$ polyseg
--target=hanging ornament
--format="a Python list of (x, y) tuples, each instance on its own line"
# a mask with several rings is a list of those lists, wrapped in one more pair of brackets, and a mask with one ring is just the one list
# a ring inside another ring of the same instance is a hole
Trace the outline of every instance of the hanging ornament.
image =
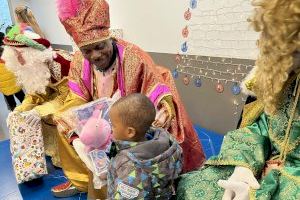
[(235, 95), (239, 95), (241, 91), (241, 90), (240, 86), (236, 83), (235, 82), (231, 89), (232, 93)]
[(235, 106), (239, 106), (239, 104), (237, 100), (234, 100), (233, 103)]
[(201, 87), (202, 83), (200, 78), (198, 76), (194, 81), (195, 86), (197, 87)]
[(190, 81), (189, 77), (186, 75), (185, 75), (183, 79), (183, 83), (186, 85), (188, 85)]
[(183, 52), (187, 52), (188, 49), (187, 42), (184, 42), (181, 46), (181, 51)]
[(172, 73), (173, 77), (173, 78), (177, 79), (179, 75), (178, 70), (176, 69), (174, 69)]
[(179, 54), (180, 53), (177, 53), (175, 59), (178, 64), (181, 60), (181, 58)]
[(222, 93), (224, 90), (224, 86), (220, 83), (219, 82), (216, 86), (216, 90), (218, 93)]
[(197, 0), (191, 0), (190, 2), (190, 6), (193, 10), (194, 9), (197, 7)]
[(187, 25), (184, 29), (183, 27), (182, 34), (182, 36), (185, 38), (187, 38), (189, 34), (189, 31)]
[(185, 10), (184, 17), (186, 21), (187, 19), (187, 21), (191, 19), (191, 13), (189, 8), (186, 12)]

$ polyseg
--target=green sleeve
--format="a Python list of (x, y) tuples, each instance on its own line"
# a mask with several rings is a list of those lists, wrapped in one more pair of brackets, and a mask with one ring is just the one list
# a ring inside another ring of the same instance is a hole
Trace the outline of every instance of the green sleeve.
[(223, 165), (240, 166), (247, 167), (252, 170), (254, 174), (259, 175), (262, 171), (266, 160), (269, 156), (271, 152), (270, 153), (271, 146), (268, 134), (268, 120), (267, 116), (263, 113), (255, 122), (250, 125), (243, 128), (232, 131), (227, 134), (224, 139), (219, 155), (215, 156), (208, 160), (206, 164), (211, 165)]

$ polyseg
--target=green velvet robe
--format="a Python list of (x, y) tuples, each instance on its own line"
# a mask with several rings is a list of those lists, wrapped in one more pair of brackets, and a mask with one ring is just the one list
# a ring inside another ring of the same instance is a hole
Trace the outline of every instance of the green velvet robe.
[[(183, 175), (180, 180), (177, 190), (177, 199), (188, 200), (221, 200), (225, 190), (217, 185), (217, 181), (221, 179), (227, 180), (231, 175), (236, 165), (250, 168), (262, 186), (257, 190), (250, 190), (250, 199), (265, 200), (300, 200), (300, 104), (298, 101), (290, 131), (287, 135), (286, 131), (291, 114), (292, 107), (296, 98), (293, 92), (295, 84), (291, 84), (284, 93), (282, 103), (276, 115), (271, 117), (262, 112), (255, 121), (246, 127), (230, 132), (225, 137), (219, 155), (213, 157), (208, 160), (203, 168), (197, 171)], [(282, 168), (278, 170), (276, 169), (271, 171), (264, 177), (262, 177), (262, 172), (265, 166), (266, 161), (277, 158), (281, 155), (284, 163)]]

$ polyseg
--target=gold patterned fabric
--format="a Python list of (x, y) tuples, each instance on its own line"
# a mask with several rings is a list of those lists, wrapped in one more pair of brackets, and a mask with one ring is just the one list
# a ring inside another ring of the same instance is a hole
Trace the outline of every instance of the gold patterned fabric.
[[(185, 171), (189, 171), (197, 169), (203, 164), (205, 157), (200, 143), (191, 121), (186, 112), (181, 101), (173, 79), (171, 73), (168, 69), (156, 65), (148, 54), (136, 46), (121, 40), (116, 40), (119, 52), (117, 59), (116, 65), (117, 74), (112, 82), (111, 88), (113, 88), (113, 92), (110, 91), (106, 94), (108, 98), (118, 90), (122, 90), (118, 81), (118, 76), (121, 70), (122, 75), (120, 78), (124, 80), (123, 88), (125, 95), (133, 93), (142, 93), (148, 96), (155, 88), (160, 83), (167, 86), (170, 92), (157, 98), (158, 108), (165, 108), (168, 112), (170, 122), (167, 127), (168, 131), (180, 142), (184, 152), (184, 161)], [(94, 71), (90, 65), (87, 65), (81, 53), (77, 51), (71, 64), (69, 76), (69, 84), (71, 91), (66, 99), (62, 108), (56, 116), (56, 121), (61, 132), (59, 133), (64, 134), (68, 137), (72, 131), (72, 127), (64, 116), (64, 111), (74, 106), (83, 104), (98, 98), (97, 88), (94, 87), (99, 80), (100, 76), (96, 79)], [(73, 165), (63, 163), (68, 161), (61, 155), (62, 164), (65, 171), (73, 172), (66, 174), (69, 179), (75, 180), (77, 176), (72, 176), (78, 173), (78, 169), (75, 162)], [(69, 149), (70, 145), (66, 142), (60, 143), (61, 152), (65, 148)], [(85, 187), (83, 181), (82, 184), (78, 184), (79, 189)], [(73, 154), (68, 155), (73, 157)]]
[(56, 124), (53, 119), (53, 117), (56, 113), (64, 104), (64, 102), (69, 93), (69, 89), (67, 83), (68, 79), (64, 78), (62, 80), (54, 84), (50, 84), (47, 89), (47, 93), (44, 95), (35, 94), (33, 95), (27, 95), (21, 105), (15, 108), (15, 110), (20, 112), (29, 111), (33, 109), (38, 112), (42, 119), (42, 130), (44, 138), (45, 151), (46, 155), (50, 156), (54, 165), (60, 167), (61, 165), (59, 156), (58, 152), (57, 137), (57, 128)]
[(244, 106), (243, 111), (242, 119), (240, 127), (242, 128), (248, 126), (246, 125), (250, 125), (258, 119), (260, 115), (264, 112), (264, 106), (262, 102), (258, 100), (255, 101), (250, 103)]
[(62, 162), (62, 168), (64, 172), (64, 173), (67, 177), (77, 189), (83, 192), (87, 192), (88, 190), (88, 184), (89, 180), (88, 175), (88, 170), (84, 163), (81, 160), (74, 149), (69, 143), (66, 138), (64, 134), (60, 133), (58, 135), (58, 141), (57, 139), (58, 145), (59, 155)]
[[(83, 46), (95, 43), (109, 38), (110, 34), (109, 30), (110, 26), (109, 5), (105, 0), (82, 0), (78, 11), (76, 16), (69, 17), (69, 18), (61, 21), (64, 26), (66, 30), (72, 37), (75, 42), (79, 48)], [(67, 5), (60, 5), (63, 6), (69, 6)]]
[[(149, 97), (154, 93), (159, 86), (163, 86), (164, 88), (168, 88), (169, 91), (161, 95), (156, 98), (156, 107), (168, 110), (170, 110), (169, 114), (170, 116), (174, 110), (174, 116), (167, 117), (170, 121), (165, 124), (167, 129), (176, 139), (180, 143), (184, 153), (184, 172), (194, 170), (202, 166), (205, 158), (201, 145), (192, 123), (182, 103), (170, 71), (164, 67), (159, 66), (155, 64), (149, 55), (137, 46), (119, 39), (116, 39), (116, 43), (119, 55), (118, 54), (119, 63), (115, 80), (112, 84), (115, 91), (119, 88), (123, 96), (134, 93), (142, 93)], [(92, 101), (95, 97), (94, 86), (93, 82), (94, 78), (94, 74), (88, 62), (82, 56), (78, 51), (72, 63), (69, 76), (69, 84), (71, 91), (87, 102)], [(172, 105), (171, 101), (161, 101), (171, 95), (172, 99)], [(166, 102), (167, 102), (171, 105), (166, 107)], [(161, 104), (165, 102), (165, 105)]]
[[(219, 155), (211, 158), (206, 162), (205, 167), (196, 172), (188, 174), (182, 176), (177, 191), (178, 199), (193, 200), (200, 199), (204, 200), (217, 199), (221, 199), (225, 191), (217, 185), (217, 181), (221, 179), (228, 179), (232, 173), (235, 166), (242, 166), (251, 169), (254, 174), (259, 181), (261, 186), (260, 189), (251, 191), (251, 199), (262, 200), (274, 200), (285, 199), (293, 200), (300, 199), (300, 115), (299, 88), (296, 95), (295, 81), (286, 88), (278, 112), (273, 116), (269, 116), (263, 113), (256, 119), (257, 112), (252, 112), (254, 113), (249, 122), (256, 117), (255, 121), (240, 129), (228, 133), (225, 137)], [(272, 169), (263, 176), (268, 163), (275, 162), (282, 163), (277, 167)]]

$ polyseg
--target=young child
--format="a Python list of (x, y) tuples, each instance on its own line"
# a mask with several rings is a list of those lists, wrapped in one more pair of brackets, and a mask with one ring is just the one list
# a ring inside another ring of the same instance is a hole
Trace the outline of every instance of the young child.
[(152, 129), (151, 125), (155, 119), (156, 110), (151, 101), (145, 96), (141, 94), (132, 94), (118, 100), (112, 107), (110, 111), (110, 117), (112, 125), (115, 149), (115, 153), (112, 153), (112, 158), (108, 170), (108, 199), (170, 199), (174, 192), (173, 183), (180, 173), (182, 168), (182, 150), (178, 143), (172, 138), (168, 132), (162, 129)]

